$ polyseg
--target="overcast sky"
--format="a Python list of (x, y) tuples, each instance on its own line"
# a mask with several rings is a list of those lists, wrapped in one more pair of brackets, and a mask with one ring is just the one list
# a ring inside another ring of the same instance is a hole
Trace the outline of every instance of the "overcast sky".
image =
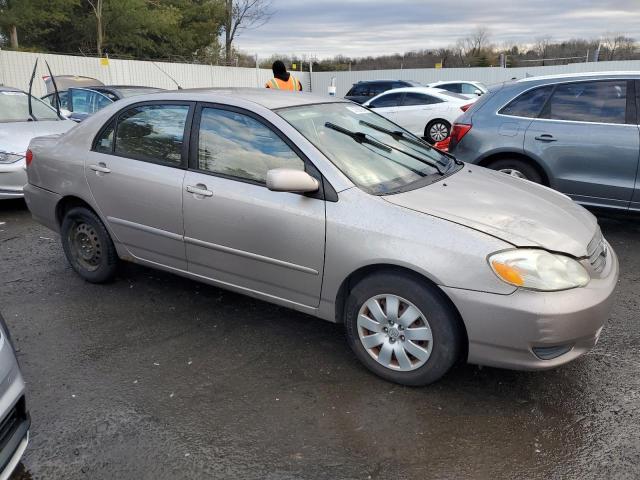
[(237, 39), (237, 47), (248, 53), (257, 53), (261, 57), (267, 57), (274, 53), (315, 55), (325, 57), (341, 54), (355, 57), (408, 51), (449, 45), (466, 36), (480, 25), (489, 28), (492, 43), (515, 42), (522, 44), (532, 43), (536, 37), (549, 35), (555, 40), (575, 38), (596, 38), (607, 32), (616, 32), (640, 39), (640, 0), (388, 0), (383, 1), (371, 0), (273, 0), (272, 7), (275, 13), (269, 23), (257, 29), (244, 31)]

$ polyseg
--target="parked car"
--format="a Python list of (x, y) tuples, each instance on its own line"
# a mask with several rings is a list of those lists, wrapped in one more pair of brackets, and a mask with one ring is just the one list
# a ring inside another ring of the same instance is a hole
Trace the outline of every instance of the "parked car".
[(388, 90), (398, 88), (406, 87), (421, 86), (418, 82), (402, 80), (376, 80), (374, 81), (362, 81), (355, 83), (344, 98), (360, 104)]
[(23, 196), (23, 187), (27, 182), (25, 156), (29, 142), (33, 137), (65, 132), (75, 125), (75, 123), (58, 117), (57, 112), (37, 98), (32, 97), (32, 117), (29, 113), (29, 95), (21, 90), (8, 87), (0, 87), (0, 200), (5, 199), (18, 198)]
[[(60, 107), (65, 110), (66, 116), (72, 120), (79, 122), (108, 105), (116, 101), (133, 96), (163, 91), (163, 89), (151, 87), (135, 86), (105, 86), (85, 87), (76, 87), (70, 88), (65, 91), (60, 92)], [(47, 101), (55, 108), (56, 97), (54, 92), (46, 95), (42, 98)]]
[(595, 217), (563, 195), (539, 185), (463, 163), (441, 153), (378, 114), (346, 100), (330, 101), (324, 96), (252, 89), (233, 89), (222, 91), (175, 91), (122, 100), (103, 109), (60, 138), (40, 138), (32, 140), (26, 199), (34, 219), (59, 232), (66, 257), (77, 273), (87, 281), (99, 283), (113, 279), (120, 259), (158, 268), (336, 322), (344, 322), (350, 347), (367, 368), (384, 378), (401, 384), (422, 385), (437, 380), (461, 357), (472, 363), (519, 369), (544, 369), (564, 364), (589, 350), (597, 341), (610, 310), (619, 270), (616, 255), (601, 233)]
[(430, 87), (442, 89), (459, 94), (469, 99), (478, 97), (484, 94), (489, 90), (487, 88), (483, 83), (474, 81), (439, 81), (426, 85)]
[(462, 160), (491, 168), (559, 190), (585, 206), (640, 210), (640, 179), (638, 175), (640, 144), (639, 118), (640, 106), (640, 73), (603, 72), (595, 73), (529, 78), (501, 85), (479, 99), (473, 109), (462, 116), (454, 127), (449, 150)]
[(26, 407), (25, 394), (25, 384), (14, 351), (9, 331), (3, 318), (0, 313), (0, 480), (8, 479), (19, 463), (27, 447), (29, 440), (30, 417)]
[(423, 136), (428, 142), (433, 143), (441, 141), (448, 137), (453, 123), (474, 101), (453, 93), (443, 90), (426, 87), (410, 87), (389, 90), (366, 102), (362, 105), (373, 110), (408, 130), (413, 134), (419, 137)]

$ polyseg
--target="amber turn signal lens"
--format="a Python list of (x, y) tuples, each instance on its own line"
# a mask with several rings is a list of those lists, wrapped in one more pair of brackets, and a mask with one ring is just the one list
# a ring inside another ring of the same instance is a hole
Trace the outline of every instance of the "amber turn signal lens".
[(524, 281), (522, 277), (516, 268), (500, 263), (496, 261), (493, 261), (492, 264), (494, 271), (505, 281), (511, 284), (519, 286), (524, 286)]

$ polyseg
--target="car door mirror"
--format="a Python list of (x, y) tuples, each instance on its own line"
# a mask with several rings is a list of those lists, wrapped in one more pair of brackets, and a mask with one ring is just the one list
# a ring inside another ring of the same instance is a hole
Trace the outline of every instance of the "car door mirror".
[(484, 93), (481, 90), (477, 89), (473, 92), (478, 96), (480, 96)]
[(319, 182), (305, 171), (285, 168), (270, 169), (267, 173), (266, 183), (269, 190), (281, 192), (303, 193), (316, 192), (319, 188)]
[(60, 108), (60, 114), (64, 117), (68, 119), (72, 116), (72, 112), (66, 109), (62, 108)]

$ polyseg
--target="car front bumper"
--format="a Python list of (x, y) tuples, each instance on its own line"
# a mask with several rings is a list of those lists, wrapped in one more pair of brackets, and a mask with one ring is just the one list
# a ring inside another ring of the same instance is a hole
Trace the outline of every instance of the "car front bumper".
[(24, 159), (17, 162), (8, 164), (0, 164), (0, 199), (6, 199), (19, 198), (23, 197), (23, 191), (24, 187), (27, 182), (26, 163)]
[[(523, 370), (540, 370), (552, 368), (566, 363), (589, 351), (597, 342), (603, 327), (610, 314), (619, 273), (618, 259), (613, 249), (609, 249), (609, 254), (606, 266), (599, 278), (593, 278), (586, 287), (557, 292), (539, 292), (520, 289), (509, 295), (501, 295), (443, 287), (443, 289), (459, 310), (466, 328), (469, 342), (467, 359), (469, 363), (495, 367)], [(552, 353), (552, 358), (542, 359), (540, 351)]]

